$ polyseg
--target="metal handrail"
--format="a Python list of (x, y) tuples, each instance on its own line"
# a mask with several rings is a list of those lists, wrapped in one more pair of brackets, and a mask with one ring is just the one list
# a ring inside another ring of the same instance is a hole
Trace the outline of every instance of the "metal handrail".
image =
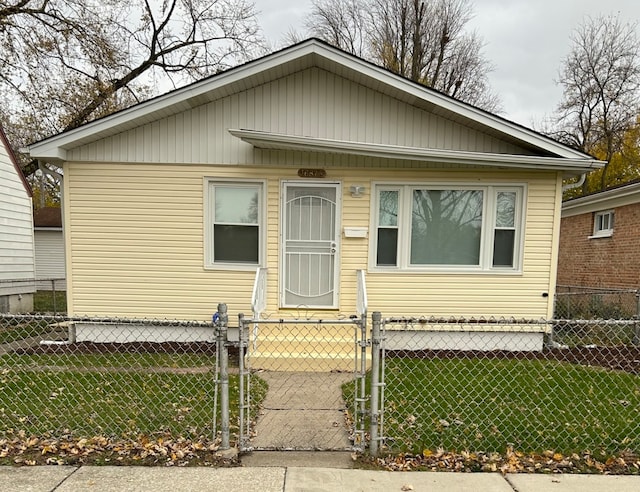
[(267, 272), (267, 268), (259, 267), (256, 271), (256, 275), (253, 288), (251, 305), (254, 319), (259, 319), (260, 315), (265, 311), (266, 307)]
[(361, 318), (366, 319), (367, 315), (368, 304), (366, 284), (365, 271), (363, 270), (356, 270), (357, 278), (357, 286), (356, 309), (357, 313)]

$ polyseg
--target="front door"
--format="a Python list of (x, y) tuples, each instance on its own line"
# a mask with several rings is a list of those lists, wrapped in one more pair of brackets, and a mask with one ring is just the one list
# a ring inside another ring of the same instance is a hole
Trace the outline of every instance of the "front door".
[(282, 231), (281, 305), (285, 307), (337, 308), (338, 303), (339, 229), (340, 206), (339, 208), (340, 185), (336, 183), (313, 183), (286, 182), (283, 184)]

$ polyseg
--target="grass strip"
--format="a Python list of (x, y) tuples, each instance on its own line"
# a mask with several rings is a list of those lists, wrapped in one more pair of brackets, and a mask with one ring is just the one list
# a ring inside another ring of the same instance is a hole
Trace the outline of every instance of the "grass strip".
[[(212, 425), (214, 406), (215, 371), (192, 373), (144, 370), (135, 370), (125, 366), (122, 371), (92, 369), (88, 366), (89, 358), (83, 356), (84, 362), (69, 370), (55, 370), (39, 367), (5, 366), (0, 369), (0, 416), (5, 432), (23, 431), (28, 435), (71, 435), (75, 437), (110, 436), (126, 438), (158, 434), (195, 438), (212, 434)], [(252, 414), (256, 414), (258, 406), (266, 394), (267, 384), (255, 376), (252, 380)], [(238, 375), (230, 375), (229, 383), (232, 426), (238, 417)], [(100, 365), (107, 365), (106, 360), (99, 360)], [(178, 362), (177, 367), (185, 367), (184, 363)]]
[[(462, 359), (425, 359), (400, 357), (387, 359), (384, 386), (385, 401), (383, 433), (389, 450), (417, 453), (440, 448), (452, 451), (504, 452), (509, 448), (527, 452), (541, 452), (552, 450), (565, 454), (588, 451), (612, 454), (624, 451), (640, 452), (640, 376), (624, 372), (546, 360)], [(345, 401), (353, 401), (353, 386), (346, 385), (344, 391)]]

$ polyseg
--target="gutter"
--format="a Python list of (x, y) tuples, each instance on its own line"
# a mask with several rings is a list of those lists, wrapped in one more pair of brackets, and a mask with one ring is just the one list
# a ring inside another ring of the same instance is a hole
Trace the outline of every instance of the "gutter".
[(586, 173), (582, 173), (578, 181), (574, 183), (570, 183), (562, 186), (562, 191), (563, 193), (567, 191), (575, 189), (582, 186), (584, 183), (586, 179)]
[(389, 159), (412, 160), (418, 161), (490, 166), (565, 171), (565, 175), (577, 175), (602, 167), (607, 163), (591, 158), (575, 158), (538, 156), (515, 154), (487, 153), (441, 149), (403, 146), (331, 139), (276, 133), (257, 130), (237, 129), (232, 128), (227, 131), (235, 137), (257, 148), (357, 155)]

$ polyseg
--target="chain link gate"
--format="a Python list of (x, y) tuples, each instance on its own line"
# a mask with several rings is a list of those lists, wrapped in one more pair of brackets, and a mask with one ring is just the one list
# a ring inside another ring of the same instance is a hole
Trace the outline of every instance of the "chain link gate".
[[(367, 368), (366, 313), (346, 319), (322, 320), (300, 319), (247, 319), (241, 314), (239, 318), (239, 382), (240, 414), (238, 448), (241, 453), (256, 450), (362, 450), (364, 446), (366, 405), (365, 377)], [(259, 400), (259, 410), (252, 412)]]

